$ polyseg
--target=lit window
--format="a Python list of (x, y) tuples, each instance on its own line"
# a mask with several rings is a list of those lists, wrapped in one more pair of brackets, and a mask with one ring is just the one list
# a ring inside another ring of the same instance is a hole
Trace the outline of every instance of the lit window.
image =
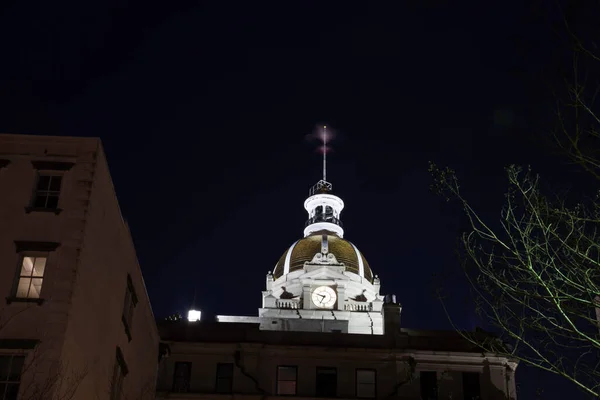
[(123, 386), (123, 381), (128, 372), (128, 368), (127, 367), (122, 353), (119, 347), (117, 347), (112, 379), (111, 384), (110, 400), (120, 400)]
[(24, 361), (24, 356), (16, 356), (6, 355), (4, 356), (0, 356), (0, 400), (17, 400), (21, 377), (21, 372)]
[(62, 179), (62, 175), (55, 175), (39, 174), (32, 206), (35, 208), (52, 209), (57, 209)]
[(437, 400), (438, 398), (437, 375), (435, 371), (420, 371), (420, 388), (421, 398), (424, 400)]
[(376, 371), (372, 369), (356, 369), (356, 397), (363, 398), (376, 398)]
[(464, 400), (481, 400), (480, 384), (480, 380), (479, 373), (475, 372), (462, 372), (463, 390)]
[(191, 362), (176, 362), (175, 365), (173, 380), (173, 392), (188, 392), (190, 387), (191, 369)]
[(278, 366), (277, 373), (277, 395), (296, 395), (297, 377), (297, 366)]
[(130, 276), (128, 274), (127, 279), (127, 284), (125, 296), (124, 300), (124, 304), (122, 316), (122, 321), (124, 325), (127, 336), (131, 341), (131, 331), (132, 325), (133, 311), (138, 301), (132, 281)]
[(16, 290), (15, 297), (19, 298), (34, 299), (39, 299), (40, 297), (47, 257), (40, 257), (24, 256), (22, 259), (18, 282)]
[(337, 397), (337, 372), (336, 368), (317, 367), (316, 372), (316, 388), (315, 392), (316, 396), (323, 397)]
[(233, 364), (229, 363), (219, 363), (217, 366), (216, 393), (232, 393), (233, 373)]

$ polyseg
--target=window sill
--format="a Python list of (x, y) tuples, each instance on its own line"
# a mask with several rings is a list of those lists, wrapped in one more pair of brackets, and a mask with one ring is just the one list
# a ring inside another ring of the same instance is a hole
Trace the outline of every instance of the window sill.
[(8, 304), (21, 302), (24, 303), (36, 303), (41, 306), (45, 301), (45, 299), (39, 298), (20, 298), (12, 296), (10, 297), (6, 297), (6, 303)]
[(29, 213), (34, 212), (42, 212), (53, 213), (57, 215), (61, 213), (63, 210), (59, 208), (51, 209), (53, 208), (43, 208), (29, 207), (25, 207), (25, 212), (29, 214)]

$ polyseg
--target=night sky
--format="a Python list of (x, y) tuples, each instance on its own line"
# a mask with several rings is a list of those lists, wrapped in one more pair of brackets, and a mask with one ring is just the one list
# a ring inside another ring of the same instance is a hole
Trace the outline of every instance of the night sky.
[[(336, 130), (327, 176), (347, 205), (342, 215), (347, 238), (358, 246), (382, 281), (382, 293), (395, 293), (403, 306), (403, 327), (449, 330), (449, 324), (435, 295), (432, 273), (459, 266), (455, 253), (457, 236), (468, 227), (457, 204), (447, 203), (430, 191), (429, 161), (455, 168), (469, 197), (485, 217), (497, 220), (506, 186), (504, 166), (513, 163), (532, 166), (556, 190), (571, 189), (578, 176), (546, 139), (552, 115), (548, 85), (557, 82), (555, 69), (566, 57), (551, 30), (559, 18), (553, 2), (421, 0), (389, 2), (385, 7), (361, 2), (178, 2), (132, 1), (13, 3), (0, 5), (0, 132), (100, 137), (104, 144), (122, 210), (131, 228), (156, 318), (187, 310), (194, 298), (204, 314), (257, 315), (266, 276), (286, 249), (301, 236), (307, 215), (302, 205), (310, 187), (321, 178), (321, 164), (315, 143), (305, 140), (318, 124), (325, 123)], [(532, 399), (538, 387), (545, 387), (541, 399), (580, 399), (572, 386), (521, 366), (517, 374), (521, 399)], [(458, 323), (469, 330), (482, 325), (467, 303), (451, 303)], [(457, 285), (452, 292), (466, 293), (466, 286)]]

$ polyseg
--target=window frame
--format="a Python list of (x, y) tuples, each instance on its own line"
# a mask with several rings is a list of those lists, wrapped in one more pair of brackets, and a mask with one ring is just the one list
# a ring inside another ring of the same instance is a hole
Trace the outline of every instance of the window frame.
[[(177, 393), (188, 393), (190, 392), (191, 380), (191, 374), (192, 362), (188, 361), (178, 361), (174, 363), (173, 375), (172, 388), (172, 392)], [(184, 390), (180, 389), (179, 387), (176, 391), (176, 381), (178, 369), (177, 368), (178, 365), (187, 365), (188, 367), (187, 373), (188, 371), (187, 381)]]
[[(60, 245), (59, 243), (51, 242), (14, 241), (18, 257), (13, 280), (13, 283), (10, 294), (6, 299), (7, 304), (10, 304), (14, 302), (23, 302), (36, 303), (39, 305), (43, 304), (45, 300), (42, 295), (45, 281), (48, 279), (47, 276), (48, 267), (52, 265), (53, 254)], [(21, 271), (25, 257), (33, 257), (40, 258), (45, 257), (46, 261), (42, 277), (42, 284), (40, 290), (40, 297), (36, 298), (24, 297), (17, 297), (18, 286), (21, 279)]]
[[(296, 396), (298, 393), (298, 365), (290, 365), (284, 364), (286, 365), (278, 365), (276, 368), (276, 396)], [(295, 372), (295, 377), (293, 381), (295, 383), (294, 390), (294, 394), (284, 394), (280, 393), (280, 382), (292, 382), (292, 380), (280, 380), (280, 368), (293, 368)]]
[[(437, 371), (431, 370), (423, 370), (419, 372), (420, 395), (423, 400), (435, 400), (439, 399), (439, 394), (438, 375)], [(428, 397), (428, 393), (424, 393), (424, 387), (425, 389), (424, 382), (423, 378), (424, 374), (434, 374), (435, 380), (435, 396), (434, 398)]]
[[(32, 160), (31, 162), (36, 172), (36, 178), (29, 206), (25, 207), (26, 213), (35, 212), (53, 212), (57, 215), (61, 213), (62, 209), (59, 207), (60, 197), (63, 186), (63, 181), (67, 172), (75, 165), (73, 162), (41, 160)], [(56, 208), (39, 207), (35, 207), (35, 202), (37, 197), (39, 180), (40, 176), (61, 176), (61, 184), (57, 196), (58, 198)]]
[[(233, 388), (234, 368), (234, 364), (232, 363), (217, 363), (216, 375), (215, 384), (215, 393), (225, 394), (229, 394), (233, 393)], [(229, 377), (225, 376), (220, 376), (219, 374), (219, 370), (221, 366), (230, 366), (231, 368), (231, 374)], [(226, 381), (229, 380), (229, 390), (227, 391), (220, 391), (219, 388), (219, 382), (222, 381)]]
[[(15, 277), (12, 294), (15, 300), (26, 302), (39, 302), (41, 298), (43, 302), (42, 292), (46, 278), (46, 267), (48, 263), (49, 256), (49, 252), (23, 252), (19, 254), (19, 260)], [(29, 296), (33, 285), (33, 279), (37, 279), (41, 280), (38, 298)], [(30, 275), (23, 275), (23, 264), (27, 258), (33, 258), (33, 263), (31, 273)], [(21, 296), (18, 295), (20, 284), (23, 279), (29, 279), (30, 281), (28, 285), (27, 296)], [(35, 267), (38, 259), (44, 259), (44, 269), (41, 276), (34, 276)]]
[(111, 381), (110, 400), (120, 400), (123, 386), (124, 379), (128, 374), (128, 368), (121, 350), (117, 345), (115, 360), (113, 368), (113, 373)]
[[(373, 368), (356, 368), (355, 371), (355, 396), (356, 398), (360, 398), (373, 399), (377, 397), (377, 370)], [(373, 396), (359, 396), (359, 382), (358, 377), (359, 371), (362, 371), (373, 372)]]
[[(61, 191), (63, 184), (64, 174), (56, 171), (37, 171), (36, 179), (32, 197), (29, 208), (32, 211), (44, 211), (44, 210), (56, 212), (56, 210), (60, 210), (59, 203)], [(46, 177), (49, 177), (48, 188), (41, 189), (39, 186), (41, 179)], [(52, 180), (58, 178), (60, 178), (58, 190), (51, 190)], [(50, 197), (56, 197), (56, 207), (48, 207), (48, 201)], [(41, 197), (45, 197), (44, 206), (35, 205)]]
[(130, 342), (132, 338), (131, 330), (133, 325), (133, 316), (135, 308), (139, 301), (130, 274), (127, 274), (127, 281), (123, 303), (122, 316), (121, 320), (124, 326), (125, 332)]
[[(336, 367), (322, 366), (317, 366), (315, 372), (315, 397), (337, 397), (338, 389), (338, 372)], [(328, 371), (326, 370), (332, 371), (335, 373), (331, 374), (335, 376), (335, 390), (333, 394), (321, 393), (318, 392), (318, 380), (319, 372), (322, 371)]]
[[(0, 393), (0, 400), (4, 400), (7, 393), (8, 385), (16, 385), (17, 395), (18, 395), (20, 388), (22, 380), (23, 370), (25, 364), (26, 354), (6, 353), (0, 353), (0, 358), (6, 357), (10, 357), (8, 375), (5, 377), (0, 376), (0, 384), (6, 385), (3, 393)], [(13, 366), (14, 359), (18, 357), (22, 362), (19, 371), (17, 379), (10, 379)]]
[(461, 371), (461, 376), (463, 396), (464, 399), (472, 400), (473, 398), (472, 396), (470, 399), (466, 398), (467, 394), (465, 390), (465, 376), (468, 375), (473, 376), (477, 376), (477, 384), (478, 392), (477, 397), (479, 398), (475, 400), (481, 400), (482, 398), (481, 377), (481, 373), (476, 371)]

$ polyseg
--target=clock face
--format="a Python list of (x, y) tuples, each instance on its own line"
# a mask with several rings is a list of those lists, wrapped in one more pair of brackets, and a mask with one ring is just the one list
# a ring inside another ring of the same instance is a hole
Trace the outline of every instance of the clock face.
[(311, 295), (311, 298), (314, 305), (319, 308), (329, 308), (333, 307), (337, 299), (336, 293), (331, 287), (327, 286), (321, 286), (314, 289)]

